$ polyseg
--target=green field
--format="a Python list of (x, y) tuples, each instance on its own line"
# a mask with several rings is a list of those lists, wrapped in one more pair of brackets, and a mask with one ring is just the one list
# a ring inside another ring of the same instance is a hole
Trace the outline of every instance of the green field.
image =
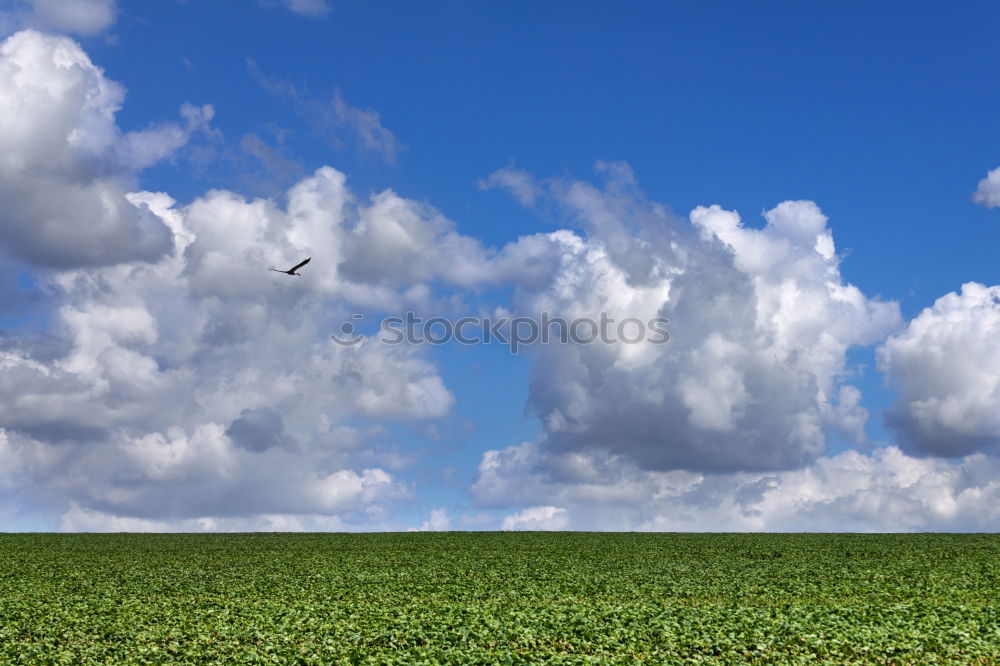
[(0, 534), (0, 663), (243, 662), (306, 663), (750, 663), (1000, 663), (1000, 535), (745, 535), (545, 533), (429, 533), (425, 534), (52, 535)]

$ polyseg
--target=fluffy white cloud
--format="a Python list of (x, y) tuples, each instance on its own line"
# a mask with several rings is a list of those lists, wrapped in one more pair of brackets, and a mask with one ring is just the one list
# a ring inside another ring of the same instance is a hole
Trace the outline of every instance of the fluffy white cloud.
[(978, 451), (995, 451), (1000, 440), (1000, 347), (996, 344), (1000, 336), (1000, 287), (969, 283), (962, 286), (961, 293), (949, 293), (921, 312), (904, 330), (889, 338), (879, 350), (879, 365), (890, 385), (900, 391), (900, 397), (885, 415), (886, 422), (904, 445), (918, 453), (948, 456), (962, 456)]
[(472, 492), (481, 506), (493, 509), (529, 506), (505, 518), (504, 529), (542, 529), (670, 531), (993, 531), (1000, 522), (1000, 463), (979, 453), (952, 464), (939, 459), (912, 458), (894, 447), (876, 449), (871, 454), (849, 451), (817, 460), (801, 469), (769, 473), (753, 472), (710, 474), (679, 471), (661, 472), (642, 469), (619, 456), (606, 456), (583, 453), (551, 453), (531, 443), (485, 453)]
[(409, 531), (448, 531), (451, 527), (452, 521), (445, 508), (439, 507), (431, 510), (429, 518), (421, 523), (421, 526), (415, 530)]
[(379, 467), (356, 470), (342, 467), (344, 455), (329, 438), (326, 451), (305, 448), (249, 452), (233, 445), (219, 424), (203, 424), (188, 433), (182, 425), (140, 436), (123, 428), (99, 441), (53, 444), (31, 439), (12, 431), (6, 433), (10, 455), (20, 468), (20, 476), (6, 492), (21, 490), (18, 496), (34, 501), (37, 505), (66, 506), (63, 521), (77, 513), (98, 514), (110, 521), (121, 520), (182, 527), (200, 519), (226, 520), (249, 524), (271, 515), (335, 517), (345, 525), (388, 522), (387, 507), (409, 495), (409, 489)]
[(212, 115), (211, 107), (196, 108), (186, 104), (182, 109), (183, 124), (167, 123), (136, 132), (122, 133), (115, 123), (115, 115), (125, 97), (123, 87), (107, 79), (73, 40), (26, 30), (11, 36), (0, 45), (0, 198), (5, 203), (0, 212), (0, 238), (10, 253), (34, 263), (61, 268), (108, 264), (136, 260), (154, 261), (171, 250), (171, 231), (149, 209), (126, 198), (139, 170), (174, 153), (194, 132), (206, 126)]
[[(341, 173), (325, 167), (290, 189), (285, 208), (269, 200), (247, 200), (227, 191), (213, 191), (180, 208), (166, 194), (134, 193), (128, 199), (150, 211), (171, 234), (171, 251), (160, 260), (65, 271), (50, 278), (59, 306), (52, 314), (61, 344), (54, 350), (37, 348), (30, 338), (6, 340), (0, 355), (0, 422), (4, 468), (13, 472), (0, 478), (7, 490), (45, 506), (71, 503), (63, 525), (80, 529), (253, 527), (301, 516), (301, 526), (318, 525), (315, 516), (336, 517), (336, 526), (393, 526), (387, 509), (412, 492), (363, 449), (375, 443), (388, 450), (385, 466), (395, 465), (392, 447), (378, 427), (380, 421), (437, 418), (448, 413), (454, 398), (419, 349), (367, 341), (352, 347), (337, 346), (327, 337), (352, 309), (431, 306), (420, 279), (464, 279), (461, 267), (442, 260), (456, 243), (481, 253), (476, 244), (458, 236), (447, 221), (425, 206), (384, 191), (367, 204), (356, 199)], [(266, 267), (293, 265), (306, 255), (314, 260), (296, 279), (268, 272)], [(368, 251), (379, 270), (355, 262)]]
[(187, 533), (210, 532), (300, 532), (313, 531), (334, 532), (353, 531), (354, 526), (342, 522), (338, 516), (315, 514), (266, 514), (250, 517), (220, 517), (206, 516), (178, 521), (164, 521), (125, 517), (84, 508), (73, 502), (62, 518), (59, 527), (61, 531), (74, 532), (182, 532)]
[(999, 167), (988, 172), (987, 177), (980, 181), (976, 190), (972, 196), (972, 200), (976, 203), (988, 208), (994, 208), (1000, 206), (1000, 167)]
[[(540, 442), (486, 452), (472, 494), (483, 513), (456, 517), (457, 525), (517, 529), (994, 529), (998, 519), (997, 459), (982, 454), (996, 446), (1000, 358), (991, 345), (1000, 327), (1000, 287), (968, 286), (941, 299), (880, 347), (879, 365), (902, 396), (886, 417), (905, 447), (827, 455), (828, 435), (835, 430), (864, 446), (867, 413), (845, 357), (850, 346), (876, 344), (901, 327), (898, 306), (867, 297), (843, 279), (827, 219), (812, 201), (786, 201), (767, 212), (759, 229), (717, 206), (697, 207), (685, 221), (645, 197), (625, 164), (602, 164), (603, 185), (555, 178), (541, 183), (525, 172), (501, 169), (480, 186), (508, 188), (521, 203), (561, 215), (569, 228), (523, 237), (499, 249), (483, 248), (432, 207), (386, 191), (358, 198), (341, 172), (325, 166), (294, 184), (282, 199), (248, 198), (226, 190), (209, 191), (183, 207), (163, 193), (133, 192), (138, 171), (173, 154), (211, 119), (211, 107), (183, 107), (181, 121), (123, 133), (113, 120), (125, 94), (69, 39), (24, 30), (0, 44), (0, 238), (11, 255), (54, 268), (38, 277), (53, 301), (46, 334), (0, 337), (0, 496), (6, 505), (59, 513), (64, 530), (400, 529), (391, 509), (415, 491), (398, 476), (409, 460), (395, 448), (382, 422), (433, 419), (447, 415), (455, 399), (421, 349), (367, 340), (351, 348), (332, 344), (327, 335), (352, 314), (404, 310), (447, 315), (469, 290), (490, 284), (515, 287), (510, 301), (496, 311), (577, 319), (669, 318), (670, 343), (536, 345), (528, 408), (543, 424)], [(306, 112), (390, 161), (399, 147), (375, 113), (350, 107), (338, 96), (326, 107), (298, 98)], [(277, 171), (296, 171), (264, 144), (247, 139), (244, 148)], [(453, 521), (445, 507), (435, 507), (420, 529), (451, 529)], [(266, 271), (292, 265), (312, 256), (301, 278)], [(966, 456), (955, 462), (909, 457), (913, 453)]]
[(116, 18), (116, 0), (8, 0), (8, 6), (0, 11), (0, 35), (27, 27), (84, 35), (91, 35), (99, 33), (112, 25)]
[(229, 191), (211, 191), (186, 208), (186, 219), (199, 241), (186, 249), (187, 273), (193, 289), (250, 297), (258, 292), (261, 266), (287, 268), (310, 256), (315, 259), (308, 268), (311, 279), (286, 282), (288, 299), (301, 294), (336, 296), (356, 305), (387, 308), (426, 305), (428, 298), (426, 283), (439, 280), (472, 287), (493, 276), (487, 260), (488, 254), (477, 241), (456, 233), (453, 223), (426, 204), (403, 198), (389, 190), (372, 195), (368, 202), (360, 201), (347, 189), (345, 174), (325, 166), (289, 189), (287, 210), (282, 210), (270, 199), (247, 200)]
[(513, 300), (515, 313), (538, 316), (545, 311), (569, 320), (585, 317), (598, 321), (603, 312), (618, 322), (633, 316), (646, 323), (655, 316), (669, 318), (670, 343), (541, 345), (536, 349), (529, 408), (543, 420), (544, 446), (554, 451), (604, 451), (622, 454), (646, 468), (706, 470), (776, 469), (800, 466), (824, 452), (829, 431), (836, 428), (861, 441), (867, 413), (860, 405), (860, 392), (847, 383), (846, 351), (853, 345), (873, 345), (900, 325), (898, 305), (871, 299), (843, 280), (827, 219), (811, 201), (785, 201), (767, 213), (764, 229), (747, 228), (736, 214), (715, 206), (695, 208), (688, 224), (644, 197), (626, 164), (603, 164), (604, 187), (576, 181), (527, 182), (522, 172), (516, 179), (494, 175), (490, 182), (514, 187), (516, 195), (530, 185), (548, 196), (581, 232), (562, 231), (522, 239), (501, 251), (493, 265), (544, 266), (540, 271), (512, 270), (519, 285)]
[(508, 531), (518, 530), (523, 531), (548, 531), (565, 529), (568, 523), (565, 509), (552, 506), (537, 506), (528, 508), (505, 517), (502, 524), (502, 529)]
[[(479, 283), (488, 253), (432, 208), (386, 191), (361, 201), (347, 188), (345, 174), (325, 167), (292, 186), (282, 206), (270, 199), (248, 199), (224, 190), (211, 191), (182, 207), (164, 193), (130, 192), (135, 172), (171, 154), (212, 117), (210, 108), (182, 108), (183, 125), (158, 125), (141, 132), (122, 133), (113, 121), (124, 94), (70, 39), (24, 30), (0, 46), (0, 197), (8, 204), (0, 214), (0, 236), (17, 256), (65, 270), (38, 275), (51, 300), (48, 334), (0, 337), (0, 493), (38, 511), (65, 511), (63, 526), (78, 529), (237, 529), (271, 525), (392, 526), (388, 507), (411, 494), (411, 489), (386, 469), (398, 470), (401, 457), (380, 423), (437, 418), (448, 414), (454, 397), (418, 348), (364, 342), (349, 348), (328, 339), (339, 323), (358, 310), (432, 307), (436, 299), (429, 282)], [(308, 255), (314, 258), (302, 277), (279, 276), (266, 268), (292, 266)]]

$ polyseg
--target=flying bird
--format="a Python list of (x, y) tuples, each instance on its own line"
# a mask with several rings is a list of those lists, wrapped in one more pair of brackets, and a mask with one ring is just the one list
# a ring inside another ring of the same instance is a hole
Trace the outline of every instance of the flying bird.
[(312, 259), (310, 257), (288, 270), (282, 270), (271, 268), (269, 270), (286, 274), (294, 276), (299, 276), (302, 274), (295, 272), (300, 268), (307, 264)]

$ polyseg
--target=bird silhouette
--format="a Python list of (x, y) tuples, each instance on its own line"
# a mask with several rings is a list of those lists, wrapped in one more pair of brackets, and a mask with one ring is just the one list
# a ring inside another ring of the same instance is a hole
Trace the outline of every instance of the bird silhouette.
[(299, 276), (302, 274), (295, 272), (300, 268), (307, 264), (312, 259), (310, 257), (288, 270), (282, 270), (271, 268), (269, 270), (286, 274), (294, 276)]

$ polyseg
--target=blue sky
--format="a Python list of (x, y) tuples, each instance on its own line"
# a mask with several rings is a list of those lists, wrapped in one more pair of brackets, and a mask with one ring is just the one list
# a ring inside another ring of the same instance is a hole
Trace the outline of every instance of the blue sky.
[[(58, 60), (59, 44), (76, 44), (82, 87), (117, 82), (127, 93), (98, 120), (68, 92), (48, 104), (73, 120), (12, 114), (0, 144), (30, 167), (0, 169), (3, 298), (0, 320), (8, 350), (8, 408), (0, 413), (11, 479), (0, 474), (0, 529), (370, 529), (447, 528), (750, 529), (995, 529), (1000, 519), (961, 493), (972, 486), (985, 499), (998, 490), (971, 471), (995, 466), (1000, 363), (989, 349), (1000, 318), (991, 288), (1000, 278), (991, 248), (1000, 240), (997, 211), (972, 195), (999, 161), (993, 62), (1000, 9), (993, 3), (633, 3), (411, 3), (64, 0), (44, 6), (17, 1), (0, 16), (8, 64)], [(296, 391), (324, 391), (304, 378), (317, 361), (302, 352), (354, 311), (373, 321), (408, 307), (449, 316), (497, 310), (527, 315), (554, 303), (570, 312), (650, 307), (671, 318), (678, 344), (637, 365), (623, 352), (533, 350), (516, 357), (500, 346), (420, 348), (353, 361), (330, 356), (330, 403), (265, 391), (266, 357), (285, 358)], [(403, 203), (377, 219), (414, 230), (406, 252), (370, 220), (336, 222), (352, 232), (330, 240), (315, 223), (296, 227), (293, 188), (327, 165), (346, 176), (346, 185), (318, 184), (354, 196), (359, 207), (390, 189)], [(69, 248), (38, 229), (70, 222), (40, 203), (96, 183), (124, 207)], [(177, 255), (183, 294), (165, 286), (170, 244), (180, 237), (161, 207), (137, 219), (125, 192), (167, 192), (193, 243)], [(298, 296), (251, 273), (227, 276), (212, 261), (279, 261), (311, 251)], [(238, 351), (208, 324), (191, 340), (169, 331), (180, 318), (225, 318), (250, 331)], [(286, 484), (329, 489), (376, 479), (342, 503), (290, 498)], [(293, 469), (256, 503), (246, 498), (264, 468), (283, 460)], [(0, 84), (9, 100), (34, 100), (33, 85), (0, 64)], [(257, 448), (227, 435), (238, 418), (276, 433)], [(254, 199), (268, 201), (255, 240), (225, 248), (225, 237), (242, 237)], [(692, 226), (691, 211), (714, 205), (742, 216), (741, 236), (729, 236), (722, 212)], [(67, 171), (53, 177), (44, 164), (60, 162), (42, 138), (64, 131)], [(259, 323), (262, 313), (305, 321), (294, 339)], [(126, 450), (138, 461), (80, 483), (80, 470), (106, 468)], [(655, 285), (642, 267), (652, 263), (691, 276)], [(830, 230), (838, 256), (819, 259), (810, 243)], [(596, 268), (560, 232), (611, 258)], [(171, 492), (192, 495), (167, 512), (154, 506)], [(647, 233), (642, 226), (661, 206), (670, 222)], [(535, 193), (526, 206), (510, 183), (514, 174)], [(524, 275), (537, 265), (560, 267), (529, 285)], [(73, 129), (98, 136), (96, 148), (74, 144)], [(337, 397), (355, 381), (370, 402)], [(334, 458), (320, 451), (341, 436), (351, 440)], [(761, 484), (772, 489), (749, 504), (738, 499)], [(868, 476), (863, 488), (843, 480), (844, 469)], [(598, 163), (626, 163), (631, 174), (603, 168)], [(224, 480), (203, 470), (231, 464)], [(787, 259), (760, 267), (787, 244)], [(987, 290), (962, 292), (969, 281)]]
[[(991, 137), (999, 91), (992, 85), (992, 42), (999, 15), (994, 3), (964, 3), (961, 10), (944, 11), (935, 3), (775, 3), (763, 6), (714, 2), (683, 6), (649, 3), (624, 11), (607, 3), (490, 6), (459, 3), (416, 6), (411, 3), (337, 4), (323, 17), (305, 17), (273, 7), (249, 6), (237, 13), (225, 3), (159, 2), (144, 6), (123, 5), (111, 44), (97, 37), (88, 52), (130, 92), (119, 118), (123, 128), (139, 128), (185, 101), (212, 103), (217, 111), (216, 127), (233, 140), (251, 131), (265, 137), (276, 126), (291, 132), (287, 154), (308, 169), (329, 163), (345, 167), (358, 190), (393, 188), (407, 196), (431, 201), (469, 232), (497, 245), (539, 228), (539, 222), (498, 197), (477, 192), (474, 180), (510, 163), (535, 173), (588, 176), (596, 159), (625, 159), (636, 169), (649, 196), (683, 213), (707, 201), (738, 210), (756, 224), (757, 212), (788, 198), (815, 199), (835, 222), (853, 283), (901, 301), (910, 315), (967, 279), (996, 283), (995, 261), (974, 249), (997, 238), (992, 214), (971, 204), (968, 190), (994, 166), (996, 147)], [(395, 167), (319, 142), (286, 100), (263, 94), (246, 61), (255, 61), (265, 76), (287, 80), (323, 100), (337, 89), (355, 106), (374, 109), (406, 148)], [(146, 184), (167, 183), (192, 196), (218, 181), (199, 183), (166, 167), (144, 175)]]

